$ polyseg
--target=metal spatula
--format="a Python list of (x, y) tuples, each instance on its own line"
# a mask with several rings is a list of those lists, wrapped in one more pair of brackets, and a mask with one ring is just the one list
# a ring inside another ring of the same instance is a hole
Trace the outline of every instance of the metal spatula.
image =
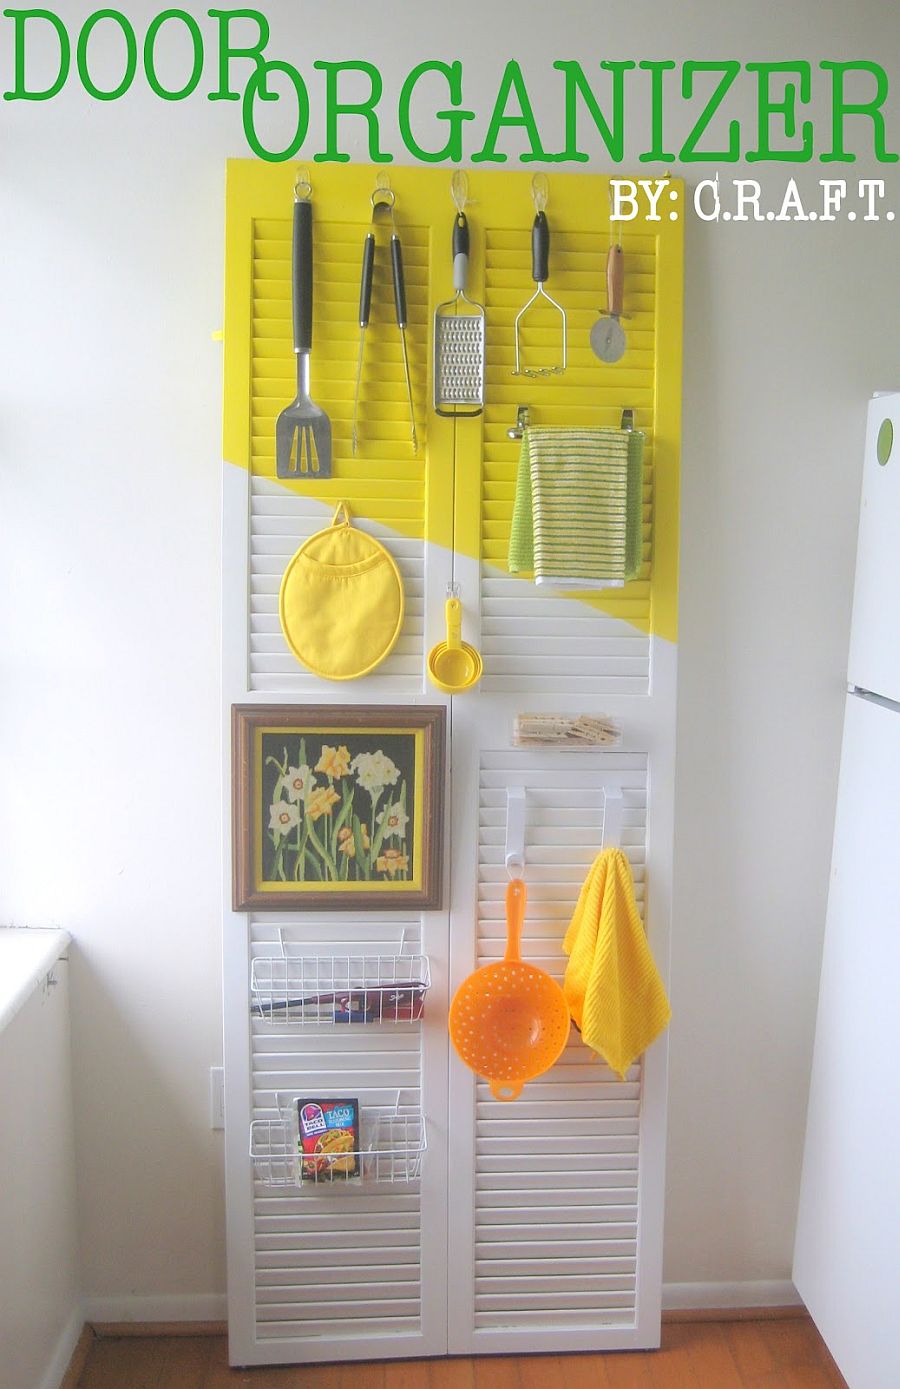
[(297, 358), (297, 396), (293, 403), (281, 412), (276, 422), (276, 465), (278, 478), (324, 479), (332, 475), (332, 440), (331, 421), (322, 409), (313, 403), (309, 394), (309, 362), (312, 342), (313, 292), (313, 259), (312, 206), (309, 198), (298, 198), (294, 205), (292, 252), (292, 295), (294, 350)]

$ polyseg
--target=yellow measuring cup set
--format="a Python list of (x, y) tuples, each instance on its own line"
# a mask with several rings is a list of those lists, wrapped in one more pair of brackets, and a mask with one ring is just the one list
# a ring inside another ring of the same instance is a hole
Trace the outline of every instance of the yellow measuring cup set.
[(431, 648), (427, 662), (429, 679), (438, 689), (449, 694), (460, 693), (473, 687), (482, 676), (483, 664), (479, 651), (461, 639), (462, 608), (458, 597), (452, 592), (445, 605), (446, 639)]

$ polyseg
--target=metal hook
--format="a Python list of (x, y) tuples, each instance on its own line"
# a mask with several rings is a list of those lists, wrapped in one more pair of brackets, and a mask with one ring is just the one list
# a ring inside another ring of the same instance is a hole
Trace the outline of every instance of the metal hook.
[(537, 173), (533, 176), (532, 183), (532, 199), (537, 213), (543, 212), (547, 205), (549, 197), (549, 183), (546, 175), (542, 173)]
[(524, 431), (529, 425), (529, 406), (525, 405), (518, 405), (517, 412), (516, 425), (507, 429), (507, 437), (511, 440), (522, 440)]

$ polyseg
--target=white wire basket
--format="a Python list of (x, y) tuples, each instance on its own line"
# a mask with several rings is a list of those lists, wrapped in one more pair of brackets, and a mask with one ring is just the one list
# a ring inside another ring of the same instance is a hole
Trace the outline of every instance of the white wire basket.
[(365, 1146), (340, 1156), (357, 1158), (358, 1176), (350, 1177), (330, 1166), (304, 1162), (302, 1168), (298, 1143), (296, 1119), (282, 1109), (282, 1118), (275, 1120), (254, 1120), (250, 1128), (250, 1155), (256, 1178), (266, 1185), (276, 1187), (299, 1187), (308, 1191), (356, 1185), (361, 1181), (380, 1184), (408, 1183), (418, 1180), (421, 1174), (422, 1157), (427, 1147), (424, 1121), (420, 1111), (400, 1113), (397, 1109), (386, 1111), (367, 1109), (361, 1113), (361, 1129), (369, 1135)]
[(425, 996), (431, 984), (429, 957), (421, 954), (399, 954), (316, 956), (292, 956), (283, 952), (280, 956), (255, 957), (251, 969), (252, 1013), (266, 1022), (292, 1025), (390, 1023), (417, 1021), (423, 1016)]

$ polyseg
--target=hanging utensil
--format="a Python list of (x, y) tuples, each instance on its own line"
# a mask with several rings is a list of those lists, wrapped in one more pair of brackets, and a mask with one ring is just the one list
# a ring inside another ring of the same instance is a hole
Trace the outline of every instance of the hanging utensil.
[(458, 585), (451, 583), (445, 606), (446, 640), (431, 647), (427, 661), (428, 676), (436, 687), (448, 694), (462, 693), (476, 685), (483, 672), (483, 662), (480, 654), (473, 646), (461, 640), (461, 625), (462, 611), (458, 593)]
[(470, 243), (469, 226), (464, 210), (466, 195), (465, 174), (456, 170), (452, 182), (453, 194), (457, 209), (452, 235), (453, 275), (454, 298), (437, 305), (434, 317), (434, 406), (436, 413), (443, 416), (474, 417), (482, 412), (484, 405), (485, 312), (483, 305), (466, 294)]
[[(545, 211), (547, 199), (547, 181), (545, 175), (535, 175), (532, 185), (532, 196), (536, 211), (532, 229), (532, 277), (537, 286), (534, 293), (518, 314), (515, 321), (515, 368), (513, 374), (534, 377), (559, 374), (566, 370), (567, 350), (566, 340), (567, 320), (565, 311), (543, 288), (549, 277), (550, 230)], [(562, 324), (562, 343), (561, 362), (557, 365), (527, 368), (522, 366), (520, 327), (523, 318), (539, 299), (544, 299), (560, 316)]]
[(546, 971), (522, 961), (519, 946), (526, 905), (526, 887), (520, 879), (512, 879), (506, 892), (507, 946), (504, 961), (483, 966), (463, 981), (452, 1000), (449, 1016), (449, 1030), (454, 1047), (467, 1066), (488, 1081), (494, 1099), (502, 1101), (515, 1100), (525, 1083), (552, 1068), (566, 1046), (570, 1029), (569, 1009), (561, 987)]
[(282, 411), (276, 422), (276, 471), (279, 478), (305, 478), (315, 480), (331, 477), (332, 469), (332, 439), (331, 422), (326, 413), (312, 402), (309, 392), (313, 315), (313, 215), (310, 184), (299, 180), (295, 188), (292, 242), (292, 297), (293, 343), (297, 361), (297, 394), (293, 403)]
[(407, 312), (404, 275), (403, 270), (401, 241), (395, 230), (391, 237), (391, 254), (396, 320), (400, 332), (403, 361), (410, 419), (411, 438), (414, 454), (418, 449), (418, 444), (406, 336)]
[(360, 335), (358, 351), (352, 429), (352, 451), (355, 456), (358, 450), (358, 421), (360, 388), (366, 331), (368, 327), (370, 313), (375, 251), (375, 238), (373, 233), (369, 232), (364, 240), (361, 276), (359, 307), (359, 319)]
[[(392, 230), (390, 244), (395, 315), (400, 337), (410, 420), (411, 439), (414, 453), (418, 451), (418, 444), (406, 333), (408, 322), (401, 240), (397, 232), (394, 214), (395, 194), (383, 181), (374, 191), (371, 198), (373, 225), (383, 209), (389, 212)], [(360, 387), (367, 327), (369, 320), (375, 256), (375, 233), (371, 230), (364, 240), (361, 280), (359, 314), (360, 338), (359, 342), (352, 428), (352, 447), (354, 454), (358, 451), (359, 441), (358, 423)]]
[(624, 288), (624, 256), (621, 244), (616, 244), (609, 247), (606, 270), (608, 309), (593, 325), (590, 332), (590, 344), (593, 352), (601, 361), (611, 364), (621, 359), (626, 349), (626, 336), (620, 321), (623, 314)]

